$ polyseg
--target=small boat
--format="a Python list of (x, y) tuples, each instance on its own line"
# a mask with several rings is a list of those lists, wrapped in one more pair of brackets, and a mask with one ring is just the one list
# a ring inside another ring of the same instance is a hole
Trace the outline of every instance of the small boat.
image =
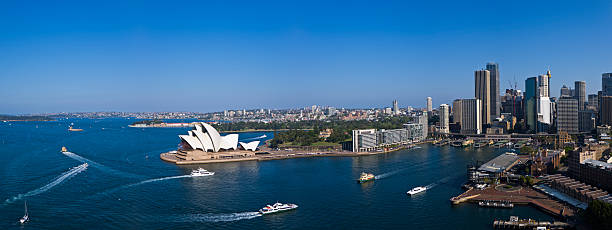
[(191, 174), (189, 174), (193, 177), (208, 176), (214, 175), (214, 172), (210, 172), (202, 168), (198, 168), (197, 170), (192, 170)]
[(418, 186), (420, 187), (416, 187), (407, 192), (408, 195), (414, 195), (425, 191), (428, 189), (425, 187)]
[(19, 221), (21, 224), (25, 224), (28, 220), (29, 222), (29, 217), (27, 209), (27, 204), (24, 200), (25, 213), (24, 215)]
[(76, 129), (71, 126), (70, 125), (68, 130), (71, 131), (83, 131), (83, 129)]
[(356, 181), (359, 183), (363, 183), (374, 180), (375, 178), (375, 176), (373, 174), (362, 172), (359, 179)]
[(64, 146), (61, 148), (61, 152), (68, 152), (67, 148)]
[(278, 202), (272, 205), (267, 205), (263, 208), (259, 210), (259, 213), (263, 215), (269, 214), (286, 211), (292, 210), (298, 208), (298, 205), (294, 204), (283, 204)]

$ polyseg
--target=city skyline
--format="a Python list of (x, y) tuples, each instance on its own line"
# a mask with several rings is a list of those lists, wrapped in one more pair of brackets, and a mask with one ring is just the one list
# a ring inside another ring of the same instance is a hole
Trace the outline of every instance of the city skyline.
[[(63, 5), (44, 3), (31, 7), (19, 3), (7, 4), (0, 11), (0, 25), (6, 33), (0, 40), (0, 64), (3, 68), (0, 87), (0, 114), (15, 114), (96, 111), (179, 111), (212, 112), (229, 109), (284, 108), (298, 108), (315, 104), (349, 108), (389, 107), (389, 101), (398, 100), (400, 107), (426, 107), (424, 97), (433, 97), (433, 108), (450, 103), (457, 98), (470, 98), (473, 93), (473, 71), (483, 69), (488, 62), (499, 63), (499, 87), (501, 95), (514, 81), (524, 91), (524, 79), (542, 74), (550, 67), (553, 77), (549, 85), (553, 97), (557, 97), (562, 84), (570, 86), (576, 81), (586, 81), (586, 95), (593, 94), (601, 87), (601, 73), (611, 72), (612, 58), (607, 55), (612, 46), (606, 39), (612, 32), (606, 29), (612, 19), (611, 3), (603, 1), (589, 4), (549, 2), (470, 4), (448, 2), (442, 7), (433, 7), (427, 3), (396, 3), (385, 5), (358, 3), (327, 5), (316, 3), (294, 5), (277, 3), (273, 7), (251, 6), (247, 2), (241, 7), (220, 4), (200, 3), (176, 8), (177, 13), (162, 15), (165, 5), (131, 3), (120, 5), (111, 2), (96, 8), (75, 3)], [(212, 94), (221, 100), (202, 100), (205, 94)], [(477, 9), (485, 15), (461, 13)], [(133, 7), (142, 9), (133, 13)]]

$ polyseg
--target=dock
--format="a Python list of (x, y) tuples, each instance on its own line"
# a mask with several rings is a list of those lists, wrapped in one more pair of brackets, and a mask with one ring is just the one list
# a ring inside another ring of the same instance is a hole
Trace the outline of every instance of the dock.
[(543, 227), (547, 229), (567, 229), (573, 227), (569, 224), (564, 222), (556, 221), (551, 222), (547, 221), (539, 221), (531, 219), (520, 219), (515, 216), (511, 216), (509, 220), (494, 220), (493, 225), (495, 229), (535, 229), (539, 227)]

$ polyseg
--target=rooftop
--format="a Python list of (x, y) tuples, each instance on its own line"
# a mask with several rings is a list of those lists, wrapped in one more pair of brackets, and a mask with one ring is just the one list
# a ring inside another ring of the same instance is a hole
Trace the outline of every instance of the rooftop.
[(519, 158), (516, 154), (512, 153), (505, 153), (501, 155), (480, 166), (478, 170), (481, 171), (485, 171), (489, 172), (498, 173), (502, 172), (508, 169), (514, 165), (519, 159)]

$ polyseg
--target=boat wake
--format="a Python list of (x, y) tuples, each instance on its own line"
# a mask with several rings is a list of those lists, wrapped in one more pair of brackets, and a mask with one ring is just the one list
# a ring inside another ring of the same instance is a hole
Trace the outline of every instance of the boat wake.
[(250, 138), (248, 138), (241, 141), (251, 140), (262, 139), (268, 137), (266, 136), (268, 135), (264, 134), (261, 136)]
[(20, 194), (12, 198), (6, 200), (4, 204), (9, 204), (21, 199), (32, 196), (38, 195), (45, 192), (58, 185), (64, 181), (69, 179), (78, 174), (86, 170), (89, 164), (85, 163), (78, 166), (71, 168), (70, 170), (63, 173), (51, 182), (44, 186), (26, 193), (24, 194)]
[(244, 212), (240, 213), (218, 214), (196, 214), (186, 215), (179, 217), (174, 220), (177, 222), (228, 222), (249, 219), (251, 219), (262, 216), (259, 212)]
[(450, 176), (446, 177), (436, 182), (430, 184), (425, 187), (428, 189), (428, 190), (437, 186), (438, 185), (447, 183), (448, 181), (454, 178), (456, 178), (459, 176)]
[(174, 176), (159, 178), (150, 179), (146, 180), (136, 183), (125, 185), (112, 189), (102, 193), (107, 195), (115, 192), (120, 190), (136, 186), (153, 182), (157, 182), (167, 180), (183, 178), (194, 177), (190, 175), (181, 175), (179, 176)]
[(391, 172), (385, 173), (379, 175), (375, 175), (375, 179), (378, 180), (386, 178), (394, 175), (406, 170), (407, 169), (399, 169), (401, 170), (396, 170)]
[(142, 177), (137, 175), (136, 175), (119, 171), (108, 167), (93, 161), (74, 153), (70, 152), (61, 152), (65, 155), (75, 160), (85, 163), (87, 163), (93, 167), (108, 173), (118, 175), (123, 177), (140, 178)]

